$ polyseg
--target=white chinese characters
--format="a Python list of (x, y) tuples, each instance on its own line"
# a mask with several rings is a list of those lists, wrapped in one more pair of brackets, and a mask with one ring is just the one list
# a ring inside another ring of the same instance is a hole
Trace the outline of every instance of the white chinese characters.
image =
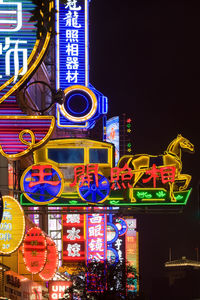
[[(28, 40), (19, 39), (18, 33), (22, 28), (22, 3), (18, 2), (3, 2), (3, 0), (0, 0), (0, 32), (2, 32), (1, 36), (2, 38), (0, 44), (0, 48), (1, 64), (5, 65), (5, 74), (0, 74), (0, 78), (6, 76), (13, 77), (13, 83), (17, 82), (18, 76), (24, 75), (27, 71), (27, 65), (28, 53), (27, 46)], [(18, 35), (13, 35), (16, 31)], [(12, 33), (12, 37), (10, 36)], [(16, 9), (13, 8), (16, 7)]]
[[(3, 0), (0, 0), (0, 32), (15, 32), (19, 31), (22, 27), (22, 3), (18, 2), (3, 2)], [(16, 9), (11, 8), (16, 5)]]

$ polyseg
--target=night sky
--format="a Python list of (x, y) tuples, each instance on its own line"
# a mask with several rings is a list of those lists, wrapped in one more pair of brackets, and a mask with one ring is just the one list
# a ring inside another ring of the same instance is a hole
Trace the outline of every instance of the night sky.
[(109, 118), (124, 112), (130, 115), (133, 121), (132, 139), (134, 144), (133, 153), (161, 154), (165, 151), (169, 143), (180, 133), (191, 141), (195, 146), (195, 155), (183, 153), (183, 169), (182, 173), (191, 174), (193, 178), (191, 184), (193, 190), (187, 206), (182, 214), (144, 215), (138, 217), (138, 227), (140, 238), (140, 265), (141, 287), (147, 294), (150, 290), (152, 278), (163, 275), (164, 264), (169, 258), (169, 248), (172, 248), (172, 259), (177, 259), (185, 256), (192, 259), (196, 259), (195, 248), (200, 247), (200, 217), (198, 213), (198, 187), (200, 168), (199, 110), (200, 88), (200, 44), (199, 40), (200, 24), (200, 4), (196, 1), (191, 0), (185, 1), (167, 0), (163, 1), (123, 0), (92, 0), (90, 6), (90, 82), (109, 99)]

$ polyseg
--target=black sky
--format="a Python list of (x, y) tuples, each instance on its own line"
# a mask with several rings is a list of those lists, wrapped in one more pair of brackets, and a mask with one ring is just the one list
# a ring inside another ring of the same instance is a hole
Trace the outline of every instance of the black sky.
[(195, 146), (195, 155), (183, 154), (183, 172), (194, 175), (191, 184), (193, 190), (188, 205), (182, 215), (146, 215), (138, 217), (138, 226), (140, 237), (140, 265), (141, 285), (147, 293), (150, 289), (152, 277), (162, 276), (164, 262), (168, 260), (169, 248), (172, 248), (172, 259), (177, 259), (184, 255), (195, 260), (195, 248), (200, 246), (200, 218), (198, 214), (198, 183), (200, 179), (200, 142), (199, 135), (200, 127), (199, 123), (200, 75), (200, 6), (199, 1), (189, 0), (185, 1), (169, 0), (162, 1), (124, 0), (92, 0), (90, 6), (90, 82), (109, 99), (109, 117), (124, 113), (129, 114), (133, 121), (133, 131), (132, 136), (134, 143), (134, 153), (160, 154), (165, 150), (172, 139), (180, 133), (191, 141)]

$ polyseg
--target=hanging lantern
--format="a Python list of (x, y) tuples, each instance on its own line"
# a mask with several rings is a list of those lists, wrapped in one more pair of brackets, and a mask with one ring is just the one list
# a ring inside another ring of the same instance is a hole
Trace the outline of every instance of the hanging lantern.
[(40, 228), (36, 227), (32, 227), (27, 233), (24, 239), (22, 251), (23, 253), (23, 257), (27, 270), (33, 274), (36, 274), (42, 271), (46, 262), (47, 252), (46, 246), (47, 246), (46, 238), (43, 232)]
[(54, 276), (56, 272), (58, 265), (58, 253), (57, 248), (55, 243), (50, 237), (46, 237), (47, 247), (47, 256), (45, 265), (43, 269), (39, 274), (42, 280), (47, 281), (51, 280)]

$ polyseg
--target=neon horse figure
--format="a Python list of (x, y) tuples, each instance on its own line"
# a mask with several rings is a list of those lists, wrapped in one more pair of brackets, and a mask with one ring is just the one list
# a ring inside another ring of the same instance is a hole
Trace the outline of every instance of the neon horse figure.
[[(160, 167), (173, 166), (175, 167), (175, 177), (173, 182), (169, 182), (169, 190), (171, 201), (176, 201), (174, 194), (174, 189), (181, 191), (187, 188), (191, 180), (191, 176), (187, 174), (181, 174), (182, 168), (182, 150), (190, 153), (194, 153), (194, 146), (189, 140), (185, 138), (180, 134), (169, 144), (167, 149), (163, 155), (153, 156), (155, 155), (141, 154), (123, 156), (120, 160), (118, 164), (120, 168), (126, 164), (132, 169), (134, 174), (134, 179), (133, 186), (134, 188), (138, 182), (139, 185), (139, 180), (145, 173), (145, 172), (151, 168), (153, 164)], [(183, 181), (185, 185), (180, 185)]]

